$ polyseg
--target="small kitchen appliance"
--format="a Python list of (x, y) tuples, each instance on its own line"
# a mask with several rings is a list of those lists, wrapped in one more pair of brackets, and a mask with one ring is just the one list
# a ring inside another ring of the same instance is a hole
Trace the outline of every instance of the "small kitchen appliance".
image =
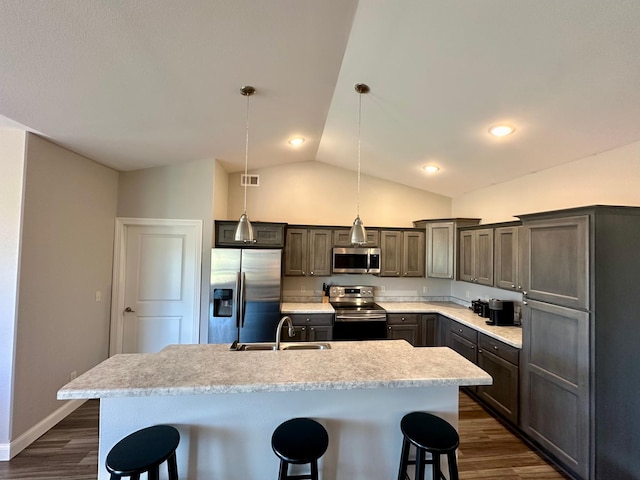
[(490, 325), (503, 326), (510, 326), (514, 325), (514, 301), (506, 301), (495, 299), (490, 299), (488, 303), (489, 313), (489, 319), (486, 323)]
[(489, 318), (490, 314), (489, 303), (486, 301), (479, 300), (472, 300), (471, 310), (478, 315), (483, 318)]

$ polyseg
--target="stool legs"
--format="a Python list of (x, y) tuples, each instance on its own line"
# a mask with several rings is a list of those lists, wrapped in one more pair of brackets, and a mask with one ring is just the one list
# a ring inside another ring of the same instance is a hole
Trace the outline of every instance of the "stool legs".
[(409, 464), (409, 460), (408, 459), (409, 455), (410, 443), (406, 438), (403, 438), (403, 441), (401, 453), (401, 460), (397, 480), (406, 480), (407, 478), (406, 469)]

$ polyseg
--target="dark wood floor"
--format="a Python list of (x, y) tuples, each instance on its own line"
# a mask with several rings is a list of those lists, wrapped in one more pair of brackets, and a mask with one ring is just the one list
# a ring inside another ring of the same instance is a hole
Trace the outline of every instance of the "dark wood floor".
[[(459, 452), (459, 466), (461, 480), (484, 479), (518, 480), (552, 480), (565, 478), (486, 412), (473, 400), (465, 394), (460, 393), (460, 419), (459, 426), (461, 441)], [(91, 400), (82, 406), (9, 462), (0, 462), (0, 480), (33, 480), (37, 479), (94, 480), (97, 476), (98, 427), (99, 407), (98, 400)]]

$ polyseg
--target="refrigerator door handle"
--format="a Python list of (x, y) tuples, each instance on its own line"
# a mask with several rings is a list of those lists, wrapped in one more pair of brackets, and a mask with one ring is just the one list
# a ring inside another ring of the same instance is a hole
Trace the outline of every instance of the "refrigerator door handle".
[(242, 316), (243, 316), (242, 308), (241, 291), (241, 287), (242, 283), (241, 278), (241, 273), (237, 272), (236, 276), (235, 293), (235, 300), (236, 306), (235, 304), (236, 313), (235, 311), (236, 328), (240, 328)]
[(246, 277), (244, 272), (240, 273), (239, 274), (240, 289), (239, 292), (239, 303), (240, 307), (239, 312), (239, 317), (238, 319), (240, 328), (244, 327), (245, 320), (246, 292), (245, 285), (246, 281)]

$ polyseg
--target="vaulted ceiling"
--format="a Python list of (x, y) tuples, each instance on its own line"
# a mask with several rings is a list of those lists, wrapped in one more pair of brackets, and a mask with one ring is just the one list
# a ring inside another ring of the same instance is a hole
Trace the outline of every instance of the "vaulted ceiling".
[[(253, 85), (257, 91), (250, 99), (249, 169), (314, 160), (353, 170), (357, 169), (358, 97), (353, 84), (363, 81), (372, 91), (362, 97), (361, 154), (363, 173), (449, 196), (456, 195), (601, 152), (640, 140), (640, 2), (633, 0), (314, 0), (57, 0), (0, 0), (0, 116), (0, 127), (20, 125), (66, 147), (122, 171), (208, 158), (218, 158), (230, 173), (244, 170), (247, 99), (238, 92), (243, 85)], [(516, 126), (516, 132), (504, 138), (490, 137), (487, 128), (502, 121)], [(294, 135), (307, 139), (299, 148), (286, 143)], [(430, 176), (420, 168), (429, 163), (441, 168)]]

